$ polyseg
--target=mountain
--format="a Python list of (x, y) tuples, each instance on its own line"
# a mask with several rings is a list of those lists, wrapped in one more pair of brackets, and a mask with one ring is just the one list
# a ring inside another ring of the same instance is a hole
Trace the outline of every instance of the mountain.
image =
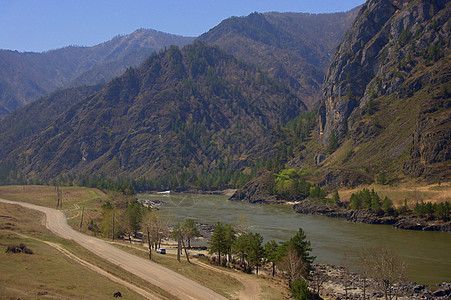
[(130, 66), (138, 66), (151, 54), (171, 45), (183, 46), (192, 42), (193, 38), (173, 35), (152, 30), (139, 29), (128, 35), (118, 36), (107, 42), (91, 47), (82, 47), (72, 46), (41, 53), (26, 52), (20, 53), (16, 51), (0, 50), (0, 118), (39, 98), (61, 88), (82, 85), (92, 85), (102, 82), (107, 82), (121, 74)]
[(326, 14), (287, 13), (254, 13), (245, 17), (233, 17), (225, 20), (197, 39), (216, 45), (237, 57), (260, 66), (274, 78), (281, 80), (293, 90), (296, 94), (302, 98), (309, 108), (313, 108), (318, 101), (322, 83), (331, 56), (349, 28), (358, 12), (358, 7), (347, 12)]
[(323, 163), (330, 168), (341, 168), (378, 176), (379, 180), (386, 181), (388, 176), (394, 180), (403, 176), (422, 177), (432, 181), (449, 180), (450, 174), (449, 161), (451, 157), (449, 145), (451, 139), (450, 106), (451, 79), (450, 46), (450, 22), (449, 15), (451, 3), (445, 0), (429, 1), (408, 1), (370, 0), (365, 3), (352, 27), (349, 31), (332, 59), (322, 90), (322, 103), (319, 115), (319, 132), (321, 141), (333, 151), (339, 146), (336, 153)]
[(2, 146), (0, 149), (0, 157), (4, 157), (21, 144), (26, 143), (26, 139), (43, 130), (57, 119), (63, 113), (80, 100), (102, 89), (105, 84), (100, 84), (95, 86), (81, 86), (57, 91), (45, 97), (42, 97), (20, 109), (9, 114), (4, 119), (0, 121), (0, 143)]
[(63, 174), (104, 174), (111, 177), (119, 176), (156, 178), (168, 174), (175, 175), (186, 169), (197, 177), (215, 169), (228, 170), (251, 168), (257, 161), (270, 155), (272, 145), (268, 132), (295, 117), (306, 109), (305, 105), (283, 85), (273, 80), (256, 67), (243, 62), (215, 47), (207, 46), (199, 41), (182, 49), (172, 46), (167, 50), (151, 56), (138, 68), (129, 68), (123, 75), (112, 80), (101, 90), (75, 103), (48, 126), (7, 150), (0, 164), (16, 167), (14, 172), (28, 178), (51, 179)]

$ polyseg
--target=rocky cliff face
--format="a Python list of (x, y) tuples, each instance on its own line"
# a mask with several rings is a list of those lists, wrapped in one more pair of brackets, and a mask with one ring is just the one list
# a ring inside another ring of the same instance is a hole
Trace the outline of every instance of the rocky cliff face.
[[(386, 133), (387, 139), (398, 139), (396, 147), (381, 150), (387, 152), (386, 158), (392, 159), (410, 150), (410, 157), (404, 168), (406, 173), (418, 176), (432, 174), (438, 169), (446, 170), (446, 161), (450, 159), (449, 143), (450, 137), (450, 61), (450, 19), (451, 3), (445, 0), (421, 1), (369, 0), (362, 8), (352, 27), (338, 48), (332, 59), (322, 90), (322, 103), (319, 113), (319, 133), (324, 144), (328, 145), (332, 139), (342, 143), (349, 138), (354, 146), (369, 141), (388, 130), (392, 131), (391, 137)], [(390, 110), (396, 105), (398, 109), (404, 100), (403, 112), (404, 122), (397, 125), (392, 125), (401, 119)], [(431, 169), (429, 164), (442, 164)]]

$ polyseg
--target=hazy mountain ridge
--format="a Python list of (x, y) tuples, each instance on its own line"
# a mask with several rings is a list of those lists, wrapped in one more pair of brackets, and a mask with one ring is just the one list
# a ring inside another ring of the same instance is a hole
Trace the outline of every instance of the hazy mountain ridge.
[(140, 64), (153, 52), (158, 51), (167, 46), (174, 45), (181, 46), (191, 43), (195, 38), (176, 36), (152, 30), (139, 29), (128, 35), (118, 36), (107, 42), (91, 47), (80, 47), (72, 46), (40, 53), (27, 52), (21, 53), (16, 51), (0, 50), (0, 118), (11, 112), (40, 97), (63, 87), (88, 84), (92, 85), (103, 81), (106, 82), (119, 75), (129, 66), (136, 66)]
[(254, 13), (246, 17), (233, 17), (225, 20), (208, 32), (199, 37), (200, 40), (217, 45), (228, 52), (246, 61), (259, 65), (273, 77), (284, 82), (311, 108), (317, 103), (321, 86), (330, 57), (341, 40), (357, 14), (358, 9), (354, 9), (348, 12), (328, 14), (284, 13)]

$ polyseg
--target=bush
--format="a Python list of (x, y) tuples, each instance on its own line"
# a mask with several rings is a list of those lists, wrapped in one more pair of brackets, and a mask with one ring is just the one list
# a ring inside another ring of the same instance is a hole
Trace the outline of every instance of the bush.
[(296, 279), (296, 280), (292, 282), (289, 284), (290, 288), (290, 290), (292, 293), (292, 298), (299, 300), (305, 300), (309, 299), (310, 294), (311, 294), (308, 288), (308, 284), (305, 281), (300, 279)]
[(438, 204), (436, 207), (436, 213), (438, 218), (443, 220), (444, 221), (449, 221), (449, 219), (450, 203), (446, 201), (446, 202)]
[(389, 215), (393, 215), (395, 211), (394, 209), (392, 200), (391, 200), (386, 196), (383, 201), (382, 204), (382, 209)]

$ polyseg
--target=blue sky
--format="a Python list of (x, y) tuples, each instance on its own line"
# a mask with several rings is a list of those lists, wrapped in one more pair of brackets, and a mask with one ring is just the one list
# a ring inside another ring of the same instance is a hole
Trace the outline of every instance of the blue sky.
[(6, 49), (22, 51), (44, 51), (63, 47), (69, 45), (91, 46), (106, 41), (119, 34), (128, 34), (139, 28), (148, 28), (170, 33), (188, 36), (197, 36), (205, 32), (230, 16), (245, 16), (255, 11), (260, 12), (274, 11), (285, 12), (301, 12), (320, 13), (346, 11), (364, 3), (364, 0), (233, 0), (161, 0), (157, 1), (149, 0), (31, 0), (1, 0), (0, 17), (0, 49)]

